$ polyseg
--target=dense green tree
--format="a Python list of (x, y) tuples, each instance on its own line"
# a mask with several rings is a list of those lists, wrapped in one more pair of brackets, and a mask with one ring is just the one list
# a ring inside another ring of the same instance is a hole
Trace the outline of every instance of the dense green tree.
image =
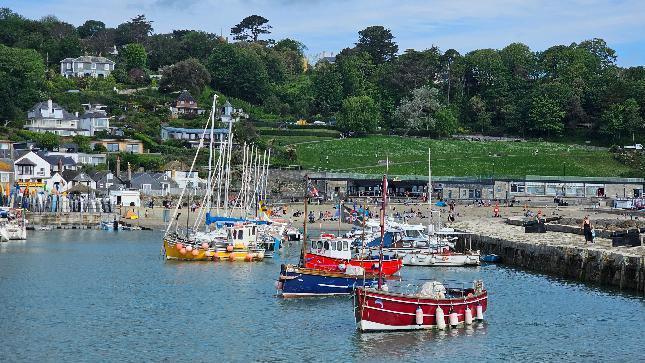
[(550, 136), (560, 135), (564, 130), (563, 120), (565, 113), (561, 108), (558, 101), (551, 99), (546, 96), (541, 94), (537, 94), (533, 98), (530, 105), (529, 118), (531, 129), (541, 135)]
[(146, 16), (142, 14), (133, 18), (129, 21), (119, 25), (116, 30), (116, 45), (124, 45), (132, 43), (143, 43), (149, 35), (153, 33), (152, 21), (147, 20)]
[(346, 98), (356, 96), (366, 95), (370, 96), (373, 94), (375, 86), (372, 81), (375, 70), (375, 67), (369, 54), (365, 52), (354, 52), (349, 54), (336, 57), (336, 67), (342, 79), (343, 85), (343, 97)]
[(269, 20), (261, 16), (256, 15), (252, 15), (245, 18), (238, 24), (231, 28), (231, 33), (235, 40), (242, 41), (250, 41), (257, 42), (260, 35), (267, 34), (271, 33), (270, 29), (273, 28), (268, 24)]
[(627, 136), (631, 134), (636, 134), (645, 130), (645, 124), (643, 119), (640, 114), (640, 108), (635, 99), (628, 99), (622, 103), (611, 105), (608, 110), (604, 111), (602, 118), (602, 126), (600, 132), (604, 135), (611, 137), (615, 141), (619, 141), (623, 136)]
[(342, 107), (337, 116), (337, 126), (339, 130), (348, 133), (353, 133), (357, 135), (363, 135), (375, 131), (380, 119), (380, 114), (377, 104), (368, 96), (357, 96), (345, 99), (342, 104)]
[(427, 131), (434, 130), (436, 122), (435, 115), (442, 106), (439, 100), (439, 93), (438, 89), (427, 86), (422, 86), (412, 91), (411, 97), (403, 99), (396, 111), (395, 116), (405, 126), (406, 134), (410, 131), (426, 130)]
[(357, 50), (367, 52), (372, 58), (374, 64), (380, 64), (392, 60), (398, 51), (398, 45), (393, 41), (394, 37), (389, 29), (385, 28), (382, 26), (371, 26), (359, 31), (359, 39), (356, 45)]
[(180, 91), (185, 89), (196, 95), (200, 94), (209, 83), (210, 85), (211, 77), (208, 71), (197, 59), (190, 58), (188, 59), (177, 63), (164, 69), (162, 72), (162, 77), (159, 84), (159, 89), (163, 92)]
[(144, 45), (147, 55), (147, 63), (150, 69), (155, 70), (160, 69), (166, 66), (174, 64), (187, 58), (186, 53), (183, 48), (181, 42), (171, 35), (165, 34), (156, 34), (147, 38)]
[(195, 58), (205, 63), (215, 47), (222, 41), (217, 35), (200, 31), (188, 31), (181, 36), (180, 41), (180, 45), (185, 56)]
[(0, 44), (0, 120), (7, 120), (20, 117), (24, 118), (24, 113), (27, 109), (40, 100), (44, 86), (45, 67), (41, 57), (35, 50), (12, 48)]
[(329, 116), (338, 111), (343, 100), (343, 88), (342, 79), (334, 64), (322, 63), (317, 66), (313, 75), (312, 83), (313, 103), (313, 112), (318, 113), (324, 116)]
[(131, 43), (124, 47), (121, 54), (124, 64), (124, 68), (128, 71), (134, 68), (145, 69), (147, 65), (147, 54), (145, 49), (142, 44), (135, 43)]
[(261, 103), (264, 96), (266, 96), (269, 90), (269, 76), (260, 56), (251, 49), (244, 47), (240, 47), (234, 44), (222, 43), (216, 46), (208, 60), (207, 68), (211, 75), (211, 80), (213, 88), (222, 92), (228, 95), (246, 100), (250, 102)]
[(101, 21), (95, 20), (86, 20), (82, 25), (77, 28), (78, 35), (82, 38), (86, 38), (94, 36), (101, 31), (106, 29), (105, 23)]

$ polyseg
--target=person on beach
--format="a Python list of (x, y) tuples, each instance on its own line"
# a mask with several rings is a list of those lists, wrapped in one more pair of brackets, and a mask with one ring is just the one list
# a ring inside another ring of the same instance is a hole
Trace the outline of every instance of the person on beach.
[(586, 215), (583, 221), (582, 226), (583, 233), (585, 237), (585, 243), (593, 243), (593, 235), (592, 231), (593, 227), (591, 223), (588, 215)]

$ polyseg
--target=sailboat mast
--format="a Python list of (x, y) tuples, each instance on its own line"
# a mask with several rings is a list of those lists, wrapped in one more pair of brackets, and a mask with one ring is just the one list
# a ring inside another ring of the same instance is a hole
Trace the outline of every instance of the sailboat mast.
[(231, 166), (230, 168), (231, 161), (231, 157), (233, 137), (232, 128), (233, 120), (229, 120), (228, 139), (227, 143), (228, 151), (227, 149), (226, 172), (225, 186), (224, 197), (224, 208), (225, 216), (229, 217), (229, 191), (231, 172)]
[(308, 213), (307, 208), (308, 204), (309, 184), (309, 177), (306, 175), (305, 180), (304, 206), (303, 230), (303, 239), (301, 251), (300, 261), (300, 265), (304, 267), (304, 257), (306, 252), (307, 236), (307, 223)]
[(384, 174), (382, 184), (382, 201), (380, 217), (380, 226), (381, 238), (379, 248), (379, 264), (378, 285), (378, 289), (381, 290), (383, 283), (383, 273), (382, 269), (383, 261), (383, 250), (384, 244), (385, 224), (386, 205), (387, 195), (387, 176), (388, 175)]
[(429, 214), (428, 235), (430, 236), (432, 233), (432, 192), (431, 171), (431, 150), (432, 149), (428, 148), (428, 188), (427, 186), (428, 192), (428, 198)]

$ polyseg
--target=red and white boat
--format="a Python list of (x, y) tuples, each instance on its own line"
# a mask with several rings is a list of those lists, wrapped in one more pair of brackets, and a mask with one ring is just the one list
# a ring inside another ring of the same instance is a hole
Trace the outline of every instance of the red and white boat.
[(382, 275), (387, 276), (395, 274), (400, 270), (403, 264), (401, 258), (389, 257), (384, 257), (381, 262), (378, 257), (353, 257), (351, 249), (352, 240), (345, 238), (337, 238), (333, 235), (329, 234), (323, 234), (320, 239), (311, 242), (311, 247), (310, 252), (306, 253), (304, 259), (306, 268), (335, 272), (344, 272), (348, 266), (359, 266), (363, 268), (367, 274), (379, 274), (379, 264), (382, 264)]
[(418, 294), (403, 294), (372, 288), (358, 287), (355, 291), (354, 306), (357, 326), (360, 331), (413, 330), (453, 327), (472, 324), (476, 320), (483, 320), (487, 307), (487, 293), (481, 281), (475, 281), (472, 288), (458, 289), (446, 288), (439, 282), (430, 282), (425, 284)]

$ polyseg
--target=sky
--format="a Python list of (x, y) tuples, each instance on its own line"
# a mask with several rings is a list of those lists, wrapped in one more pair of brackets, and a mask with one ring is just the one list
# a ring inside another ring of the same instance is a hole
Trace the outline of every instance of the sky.
[(443, 50), (454, 48), (463, 54), (474, 49), (501, 48), (513, 42), (523, 42), (535, 50), (543, 50), (553, 45), (568, 44), (594, 38), (603, 38), (617, 53), (619, 66), (645, 65), (645, 0), (425, 0), (182, 0), (3, 0), (0, 5), (29, 18), (38, 19), (47, 15), (54, 15), (60, 19), (78, 26), (88, 19), (101, 20), (111, 28), (139, 14), (145, 14), (158, 34), (176, 29), (195, 29), (229, 36), (230, 28), (246, 16), (254, 14), (265, 16), (273, 27), (270, 38), (278, 40), (287, 37), (301, 41), (308, 47), (307, 54), (313, 60), (324, 52), (328, 55), (353, 45), (358, 39), (358, 31), (372, 25), (382, 25), (391, 30), (401, 51), (412, 48), (421, 50), (436, 46)]

